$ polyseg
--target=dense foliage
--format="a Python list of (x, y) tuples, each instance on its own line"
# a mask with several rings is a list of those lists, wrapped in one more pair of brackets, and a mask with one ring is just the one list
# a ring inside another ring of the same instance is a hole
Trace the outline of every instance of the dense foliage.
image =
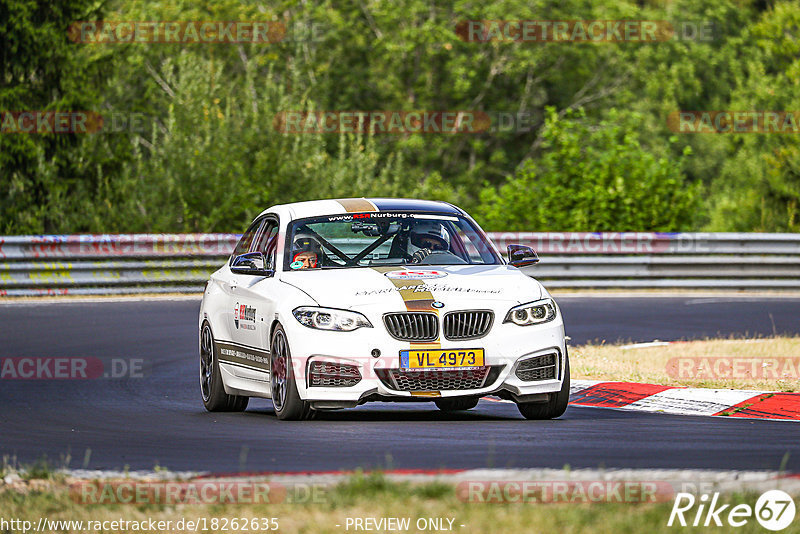
[[(40, 134), (0, 133), (0, 233), (215, 231), (241, 231), (247, 220), (268, 205), (308, 199), (365, 195), (440, 198), (462, 205), (490, 230), (642, 230), (797, 231), (800, 226), (800, 134), (679, 134), (669, 128), (667, 118), (678, 110), (800, 110), (800, 8), (796, 2), (753, 0), (670, 0), (591, 2), (576, 0), (501, 0), (494, 2), (400, 0), (278, 1), (273, 2), (112, 0), (102, 5), (86, 0), (0, 0), (0, 111), (43, 110), (93, 110), (107, 118), (103, 132), (91, 134)], [(279, 112), (303, 110), (465, 110), (525, 118), (517, 126), (464, 134), (292, 134), (275, 129)], [(525, 20), (667, 20), (677, 28), (712, 28), (706, 36), (679, 35), (662, 42), (591, 43), (469, 42), (459, 37), (459, 23), (468, 20)], [(130, 21), (279, 21), (289, 33), (278, 43), (152, 43), (80, 44), (68, 39), (70, 23), (93, 20)]]

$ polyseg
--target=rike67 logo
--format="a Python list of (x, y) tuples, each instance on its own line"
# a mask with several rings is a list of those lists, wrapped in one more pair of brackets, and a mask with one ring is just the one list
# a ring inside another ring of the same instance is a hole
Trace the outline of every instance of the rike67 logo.
[(728, 504), (720, 504), (720, 493), (714, 493), (712, 497), (705, 493), (696, 498), (694, 494), (681, 492), (676, 495), (675, 500), (667, 525), (672, 526), (676, 524), (683, 527), (689, 526), (698, 527), (721, 526), (739, 527), (744, 526), (754, 517), (763, 528), (773, 531), (781, 531), (790, 525), (794, 519), (796, 511), (795, 503), (790, 495), (780, 490), (771, 490), (762, 494), (756, 502), (755, 507), (745, 504), (739, 504), (732, 507)]

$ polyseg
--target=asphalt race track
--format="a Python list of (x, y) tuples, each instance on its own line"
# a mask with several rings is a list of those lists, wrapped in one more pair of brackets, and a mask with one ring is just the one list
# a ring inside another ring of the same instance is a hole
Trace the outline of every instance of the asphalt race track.
[[(152, 469), (157, 465), (171, 469), (221, 472), (262, 471), (322, 471), (355, 468), (502, 468), (560, 467), (756, 469), (778, 469), (787, 452), (789, 471), (800, 472), (800, 427), (797, 423), (639, 413), (572, 406), (560, 420), (537, 422), (523, 420), (512, 404), (482, 401), (476, 409), (462, 415), (444, 415), (432, 405), (370, 404), (354, 410), (326, 413), (308, 422), (278, 422), (268, 400), (254, 400), (245, 414), (212, 414), (205, 412), (199, 399), (196, 320), (199, 301), (148, 301), (0, 304), (0, 357), (83, 356), (105, 360), (139, 358), (146, 360), (143, 378), (81, 380), (0, 380), (0, 453), (27, 464), (45, 456), (56, 466), (97, 469)], [(650, 341), (800, 332), (800, 298), (667, 298), (597, 298), (564, 297), (559, 300), (573, 345), (592, 340)], [(89, 448), (89, 465), (83, 464)]]

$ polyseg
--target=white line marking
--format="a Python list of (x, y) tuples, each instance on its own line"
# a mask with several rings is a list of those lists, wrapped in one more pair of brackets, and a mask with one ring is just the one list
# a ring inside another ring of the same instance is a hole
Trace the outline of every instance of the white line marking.
[(656, 340), (651, 342), (637, 343), (620, 346), (620, 350), (626, 350), (646, 348), (655, 347), (667, 346), (671, 344), (671, 342), (667, 342)]
[(687, 415), (711, 415), (715, 414), (763, 393), (762, 391), (723, 390), (693, 388), (675, 388), (656, 393), (620, 408), (651, 412), (660, 412)]

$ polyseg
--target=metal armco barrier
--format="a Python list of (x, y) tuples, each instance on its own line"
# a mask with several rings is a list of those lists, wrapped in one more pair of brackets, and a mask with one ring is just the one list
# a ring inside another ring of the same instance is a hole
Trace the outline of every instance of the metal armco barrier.
[(121, 294), (142, 293), (185, 293), (200, 292), (210, 273), (220, 266), (230, 254), (239, 238), (238, 234), (120, 234), (116, 235), (65, 235), (0, 237), (0, 296)]
[(117, 234), (113, 235), (57, 235), (35, 236), (0, 236), (0, 260), (77, 259), (143, 258), (184, 257), (223, 257), (229, 255), (239, 238), (238, 234)]
[[(800, 289), (800, 234), (683, 233), (574, 233), (495, 232), (488, 235), (503, 252), (508, 243), (528, 244), (540, 254), (541, 263), (522, 269), (552, 288), (687, 288), (730, 289)], [(130, 234), (122, 235), (0, 236), (0, 296), (121, 294), (142, 293), (185, 293), (200, 292), (209, 275), (227, 259), (240, 236), (234, 234)]]

